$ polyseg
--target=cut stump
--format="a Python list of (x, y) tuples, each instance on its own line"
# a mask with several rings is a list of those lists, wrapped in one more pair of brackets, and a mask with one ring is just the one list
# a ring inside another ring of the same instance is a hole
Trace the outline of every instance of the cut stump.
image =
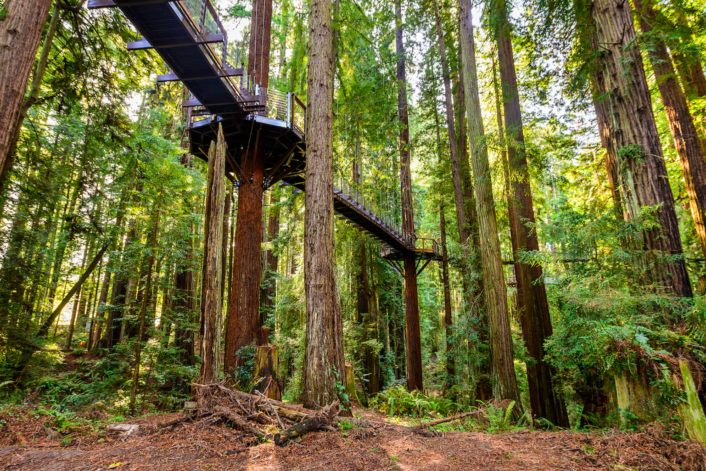
[(279, 401), (281, 398), (281, 389), (277, 375), (278, 369), (278, 353), (276, 344), (271, 346), (256, 346), (255, 368), (254, 372), (255, 382), (252, 392), (258, 391), (268, 398)]

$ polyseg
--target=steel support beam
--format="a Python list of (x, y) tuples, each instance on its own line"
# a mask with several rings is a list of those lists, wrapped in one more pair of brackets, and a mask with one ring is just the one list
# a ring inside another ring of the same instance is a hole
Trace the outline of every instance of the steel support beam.
[(157, 49), (163, 49), (179, 47), (185, 47), (197, 45), (223, 42), (224, 38), (224, 34), (213, 34), (209, 33), (198, 36), (193, 42), (175, 42), (168, 40), (158, 42), (160, 43), (152, 44), (144, 38), (138, 41), (127, 43), (127, 50), (134, 50)]

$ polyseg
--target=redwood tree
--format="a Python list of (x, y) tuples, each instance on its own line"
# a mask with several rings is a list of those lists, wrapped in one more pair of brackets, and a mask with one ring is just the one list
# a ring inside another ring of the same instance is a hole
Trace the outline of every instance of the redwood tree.
[[(645, 74), (641, 54), (635, 43), (635, 32), (632, 13), (628, 4), (614, 0), (596, 0), (591, 6), (591, 15), (594, 23), (597, 42), (600, 46), (599, 58), (600, 68), (605, 80), (605, 89), (593, 91), (605, 99), (611, 140), (616, 154), (616, 168), (625, 220), (631, 220), (639, 216), (644, 207), (650, 206), (653, 210), (657, 225), (638, 234), (638, 242), (645, 255), (638, 262), (643, 263), (649, 284), (656, 283), (678, 296), (691, 297), (692, 291), (684, 260), (673, 258), (683, 254), (673, 194), (669, 182), (666, 166), (652, 108), (650, 93)], [(672, 256), (665, 260), (663, 256)]]
[[(400, 129), (400, 180), (402, 200), (402, 219), (403, 233), (410, 238), (413, 245), (415, 237), (413, 203), (411, 189), (410, 141), (406, 75), (405, 68), (405, 49), (403, 39), (401, 0), (396, 0), (396, 38), (398, 97), (398, 113)], [(423, 390), (421, 343), (421, 334), (419, 314), (417, 279), (416, 273), (415, 254), (407, 251), (404, 256), (406, 343), (406, 359), (407, 385), (409, 390)]]
[[(262, 262), (262, 225), (264, 164), (265, 156), (260, 143), (260, 128), (254, 130), (253, 141), (242, 151), (238, 170), (239, 187), (236, 224), (232, 268), (231, 291), (229, 298), (228, 319), (224, 365), (226, 374), (231, 374), (240, 360), (235, 356), (241, 348), (250, 345), (257, 337), (257, 332), (260, 327), (260, 277)], [(251, 20), (250, 52), (248, 58), (248, 71), (255, 83), (266, 89), (269, 83), (270, 42), (272, 14), (272, 0), (255, 0)]]
[(25, 94), (30, 73), (35, 62), (35, 58), (52, 1), (48, 0), (6, 0), (0, 10), (0, 173), (0, 181), (4, 179), (8, 166), (9, 152), (18, 124), (23, 98)]
[(518, 407), (520, 397), (514, 369), (512, 336), (510, 328), (506, 286), (503, 270), (488, 153), (485, 143), (475, 58), (475, 49), (472, 20), (472, 0), (461, 0), (460, 6), (461, 22), (461, 35), (460, 40), (462, 51), (464, 85), (469, 137), (474, 180), (474, 185), (477, 218), (479, 226), (483, 281), (483, 291), (490, 333), (489, 341), (494, 397), (500, 399), (511, 399), (517, 401)]
[(231, 289), (229, 300), (227, 333), (224, 364), (226, 374), (231, 374), (239, 361), (236, 355), (240, 349), (253, 343), (260, 324), (260, 282), (262, 227), (262, 208), (264, 169), (264, 160), (259, 148), (259, 130), (254, 137), (254, 148), (243, 150), (240, 165), (238, 204), (233, 257), (233, 267)]
[(221, 373), (221, 328), (222, 294), (221, 288), (223, 264), (223, 252), (222, 241), (224, 234), (224, 228), (223, 224), (225, 196), (225, 143), (222, 127), (220, 125), (216, 145), (212, 143), (209, 152), (209, 165), (212, 169), (213, 178), (210, 186), (207, 190), (207, 197), (210, 201), (210, 218), (206, 222), (209, 228), (207, 245), (207, 250), (204, 254), (205, 264), (205, 273), (203, 279), (202, 295), (204, 308), (204, 330), (201, 346), (202, 363), (198, 380), (202, 384), (219, 381)]
[(643, 33), (651, 35), (646, 39), (648, 54), (660, 92), (670, 130), (679, 157), (692, 216), (702, 252), (706, 257), (706, 161), (696, 128), (685, 97), (678, 82), (666, 44), (659, 33), (654, 30), (653, 23), (658, 19), (651, 0), (633, 0)]
[(342, 342), (341, 310), (336, 288), (333, 210), (333, 97), (334, 56), (332, 46), (332, 19), (331, 0), (312, 0), (310, 4), (307, 109), (307, 152), (304, 251), (304, 279), (306, 306), (306, 341), (303, 385), (305, 406), (319, 408), (337, 400), (336, 384), (339, 379), (343, 383), (344, 365)]
[[(539, 246), (536, 232), (532, 229), (535, 219), (525, 146), (522, 118), (507, 10), (505, 0), (497, 0), (495, 4), (496, 34), (499, 61), (509, 168), (512, 188), (511, 193), (510, 220), (517, 286), (518, 307), (525, 344), (535, 364), (527, 367), (532, 413), (560, 426), (568, 426), (568, 418), (563, 402), (554, 390), (552, 378), (554, 369), (545, 361), (544, 341), (552, 335), (551, 320), (541, 266), (521, 262), (521, 251), (539, 251)], [(470, 6), (465, 9), (470, 15)], [(476, 174), (476, 178), (484, 178)]]

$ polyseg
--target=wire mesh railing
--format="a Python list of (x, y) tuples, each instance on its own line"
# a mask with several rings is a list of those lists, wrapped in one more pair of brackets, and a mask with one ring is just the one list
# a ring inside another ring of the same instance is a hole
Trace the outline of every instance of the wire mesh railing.
[(410, 248), (414, 246), (414, 234), (405, 232), (401, 223), (401, 219), (395, 217), (395, 212), (392, 210), (395, 203), (396, 198), (393, 192), (384, 192), (381, 190), (374, 194), (366, 194), (359, 185), (352, 184), (340, 177), (333, 192), (362, 215), (376, 224), (406, 246)]

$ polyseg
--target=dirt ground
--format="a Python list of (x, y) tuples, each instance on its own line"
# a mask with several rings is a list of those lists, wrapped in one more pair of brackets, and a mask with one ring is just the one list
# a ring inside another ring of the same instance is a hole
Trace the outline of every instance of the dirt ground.
[(68, 445), (48, 438), (42, 421), (3, 418), (6, 422), (0, 433), (0, 469), (44, 471), (69, 470), (209, 470), (395, 470), (656, 470), (706, 470), (706, 453), (701, 445), (686, 441), (674, 441), (656, 431), (630, 434), (614, 431), (590, 434), (526, 431), (499, 434), (477, 433), (448, 433), (439, 437), (429, 438), (388, 430), (373, 432), (364, 428), (307, 434), (298, 442), (279, 448), (270, 442), (259, 445), (251, 436), (221, 425), (186, 425), (169, 432), (157, 431), (156, 426), (178, 416), (174, 414), (138, 420), (142, 427), (137, 436), (126, 440), (115, 434), (77, 435)]

